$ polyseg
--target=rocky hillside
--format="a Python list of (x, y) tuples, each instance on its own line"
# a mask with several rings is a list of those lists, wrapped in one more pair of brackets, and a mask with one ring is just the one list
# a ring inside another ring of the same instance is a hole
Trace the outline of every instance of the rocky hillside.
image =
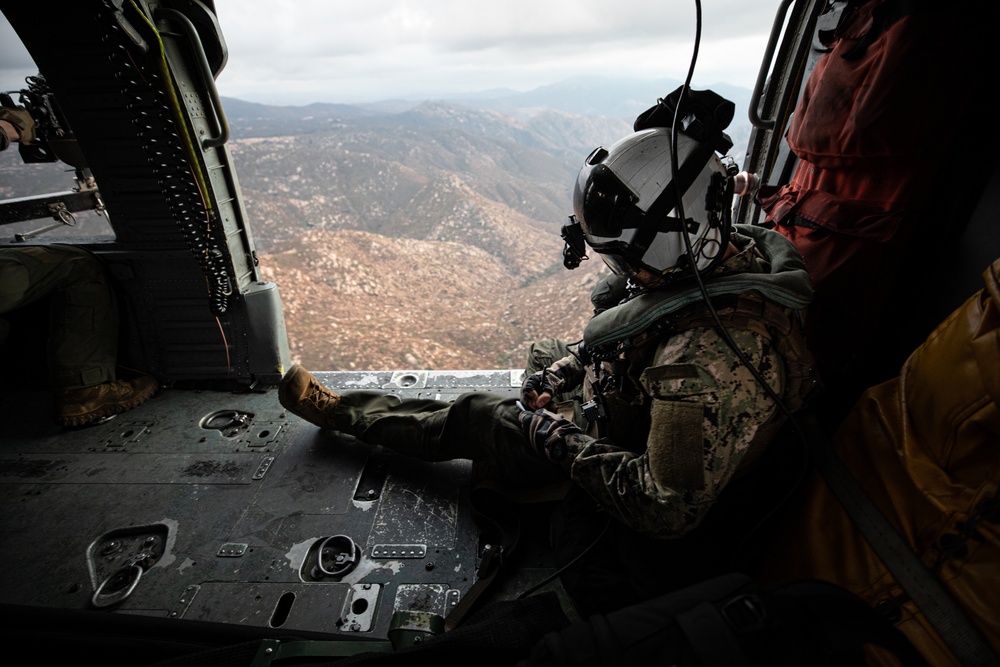
[[(460, 243), (432, 240), (398, 240), (369, 232), (308, 230), (300, 240), (261, 258), (265, 277), (280, 286), (294, 359), (314, 369), (456, 369), (521, 367), (529, 343), (542, 336), (578, 337), (590, 313), (588, 293), (596, 278), (599, 265), (526, 279), (511, 272), (498, 258), (477, 247)], [(557, 254), (556, 244), (547, 238), (540, 244)]]
[[(294, 359), (315, 369), (451, 369), (521, 367), (528, 345), (537, 338), (549, 336), (577, 339), (590, 314), (589, 291), (603, 265), (595, 260), (570, 273), (562, 265), (559, 229), (571, 211), (571, 187), (580, 162), (602, 135), (616, 137), (629, 131), (626, 121), (584, 119), (549, 111), (521, 121), (500, 113), (435, 103), (427, 103), (395, 114), (324, 117), (314, 133), (236, 138), (230, 143), (266, 278), (279, 284)], [(253, 109), (257, 128), (270, 127), (260, 107)], [(294, 127), (299, 121), (285, 117), (283, 121)]]
[[(560, 229), (571, 209), (571, 191), (579, 165), (595, 146), (608, 145), (631, 130), (629, 119), (540, 107), (511, 111), (436, 102), (360, 107), (340, 105), (274, 107), (227, 100), (232, 138), (229, 142), (264, 277), (279, 285), (294, 360), (316, 370), (378, 369), (464, 369), (521, 367), (530, 342), (548, 336), (577, 340), (592, 312), (588, 294), (604, 268), (596, 257), (572, 272), (562, 268)], [(73, 173), (58, 165), (21, 165), (12, 150), (0, 156), (0, 196), (7, 197), (71, 189)], [(111, 234), (105, 222), (92, 214), (78, 214), (77, 237)], [(45, 220), (6, 226), (8, 234), (41, 228)]]

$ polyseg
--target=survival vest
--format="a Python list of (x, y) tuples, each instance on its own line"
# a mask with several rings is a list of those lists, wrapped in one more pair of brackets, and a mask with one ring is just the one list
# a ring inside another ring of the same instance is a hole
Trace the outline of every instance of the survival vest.
[[(777, 350), (785, 364), (785, 386), (782, 398), (791, 411), (799, 410), (818, 383), (812, 357), (805, 343), (801, 311), (808, 305), (812, 294), (809, 278), (801, 258), (788, 240), (775, 231), (748, 225), (734, 225), (734, 231), (755, 240), (757, 247), (770, 264), (769, 273), (742, 273), (712, 278), (704, 286), (723, 326), (748, 330), (768, 339)], [(612, 359), (624, 355), (642, 363), (632, 351), (643, 349), (675, 332), (715, 325), (697, 285), (684, 285), (679, 287), (650, 291), (600, 313), (590, 320), (584, 331), (584, 347), (594, 359)]]
[(831, 50), (822, 56), (811, 74), (792, 117), (786, 137), (790, 149), (801, 160), (790, 183), (780, 188), (763, 187), (758, 198), (770, 222), (820, 227), (841, 234), (885, 242), (912, 226), (910, 217), (919, 213), (930, 195), (940, 191), (941, 168), (955, 169), (946, 159), (957, 133), (967, 131), (968, 111), (977, 98), (981, 42), (989, 42), (975, 22), (990, 23), (974, 11), (961, 11), (950, 5), (914, 0), (851, 0), (835, 30), (819, 36)]

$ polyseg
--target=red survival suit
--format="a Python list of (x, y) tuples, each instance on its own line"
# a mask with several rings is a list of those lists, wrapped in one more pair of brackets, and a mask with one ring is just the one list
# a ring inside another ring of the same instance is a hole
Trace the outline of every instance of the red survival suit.
[[(937, 253), (958, 230), (941, 228), (946, 210), (958, 196), (950, 180), (968, 183), (975, 168), (955, 160), (969, 160), (980, 150), (968, 112), (986, 106), (973, 104), (976, 77), (981, 77), (978, 59), (984, 40), (977, 40), (976, 12), (951, 5), (910, 0), (871, 0), (849, 3), (836, 30), (824, 36), (832, 48), (816, 64), (786, 133), (789, 147), (800, 160), (791, 182), (779, 189), (763, 187), (758, 199), (770, 222), (796, 245), (804, 259), (816, 292), (807, 320), (807, 336), (824, 382), (834, 391), (849, 383), (846, 409), (863, 389), (892, 376), (903, 361), (898, 349), (906, 307), (901, 302), (915, 279), (927, 274), (921, 248)], [(934, 322), (930, 323), (903, 347), (902, 354), (918, 345)]]

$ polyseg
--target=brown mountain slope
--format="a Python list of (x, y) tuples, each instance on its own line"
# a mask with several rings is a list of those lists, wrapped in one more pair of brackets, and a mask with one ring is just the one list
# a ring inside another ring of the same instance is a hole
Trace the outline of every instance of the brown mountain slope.
[[(280, 285), (293, 360), (318, 370), (381, 369), (463, 369), (521, 367), (529, 344), (542, 336), (577, 339), (591, 313), (589, 293), (601, 264), (589, 261), (573, 273), (562, 269), (527, 282), (509, 271), (494, 257), (480, 249), (457, 243), (390, 238), (366, 232), (310, 230), (298, 241), (281, 252), (260, 257), (265, 278)], [(548, 246), (553, 257), (559, 257), (551, 239), (539, 238), (539, 246)]]

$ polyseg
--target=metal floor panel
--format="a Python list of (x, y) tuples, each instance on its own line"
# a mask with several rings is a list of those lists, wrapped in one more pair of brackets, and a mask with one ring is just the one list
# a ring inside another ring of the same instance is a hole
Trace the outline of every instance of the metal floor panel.
[[(414, 610), (447, 614), (475, 582), (479, 533), (468, 503), (470, 462), (424, 463), (318, 429), (281, 409), (275, 388), (263, 393), (165, 389), (140, 407), (103, 424), (77, 429), (53, 427), (45, 390), (4, 391), (0, 408), (0, 502), (6, 510), (0, 524), (0, 603), (82, 609), (96, 605), (108, 611), (385, 638), (393, 611)], [(338, 390), (367, 389), (409, 397), (449, 399), (476, 388), (513, 396), (520, 384), (519, 371), (317, 373), (321, 381)], [(551, 572), (545, 552), (527, 549), (531, 566), (509, 581), (526, 587)], [(350, 543), (354, 542), (356, 563), (351, 569)], [(320, 547), (328, 552), (320, 568)]]

